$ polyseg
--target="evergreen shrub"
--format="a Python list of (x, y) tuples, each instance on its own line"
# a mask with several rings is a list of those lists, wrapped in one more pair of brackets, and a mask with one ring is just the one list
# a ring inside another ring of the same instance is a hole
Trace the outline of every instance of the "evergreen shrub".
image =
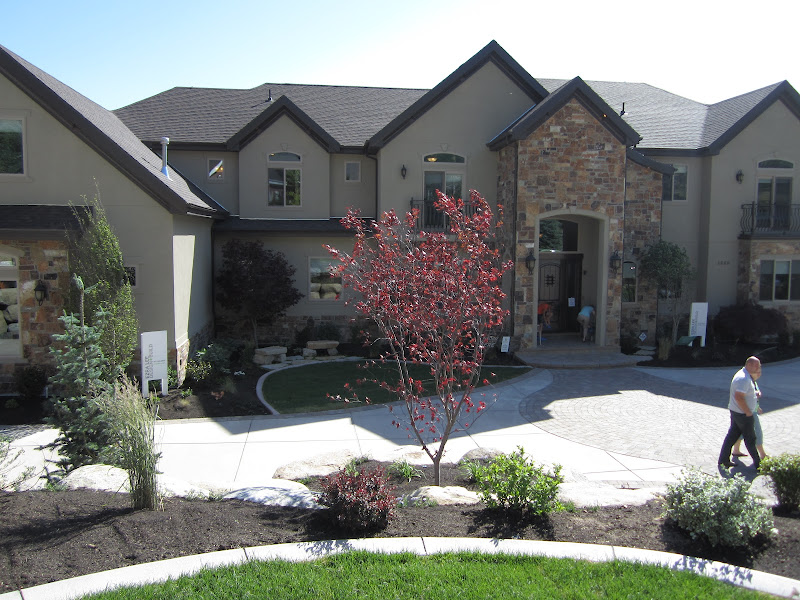
[(770, 477), (772, 486), (777, 496), (781, 508), (790, 510), (800, 508), (800, 454), (792, 454), (784, 453), (777, 456), (769, 456), (763, 459), (760, 464), (760, 472)]

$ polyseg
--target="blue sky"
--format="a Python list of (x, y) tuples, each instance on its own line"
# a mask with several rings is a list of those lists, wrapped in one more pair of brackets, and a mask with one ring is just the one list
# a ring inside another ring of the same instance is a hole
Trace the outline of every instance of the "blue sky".
[(106, 108), (114, 109), (176, 86), (250, 88), (265, 82), (431, 88), (494, 38), (534, 77), (644, 82), (705, 103), (715, 102), (786, 79), (800, 90), (800, 53), (797, 43), (800, 3), (795, 0), (748, 1), (736, 0), (676, 0), (666, 3), (644, 0), (592, 1), (428, 0), (331, 2), (300, 0), (282, 1), (126, 0), (30, 0), (23, 2), (0, 1), (0, 12), (5, 23), (0, 43)]

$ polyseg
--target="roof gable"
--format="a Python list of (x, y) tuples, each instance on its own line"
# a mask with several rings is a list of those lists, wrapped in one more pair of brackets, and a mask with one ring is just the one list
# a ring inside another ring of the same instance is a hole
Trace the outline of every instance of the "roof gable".
[(515, 61), (495, 40), (486, 46), (436, 86), (421, 97), (396, 117), (367, 141), (367, 151), (371, 153), (376, 152), (437, 104), (442, 99), (482, 67), (490, 62), (497, 66), (507, 77), (517, 85), (530, 97), (532, 102), (538, 102), (547, 95), (547, 90), (542, 86)]
[(572, 99), (575, 98), (625, 146), (634, 146), (642, 137), (631, 127), (593, 90), (578, 76), (550, 93), (546, 98), (531, 108), (513, 122), (486, 145), (492, 150), (498, 150), (513, 142), (527, 138), (532, 132), (545, 122)]
[(224, 215), (227, 211), (206, 196), (202, 198), (192, 191), (188, 183), (181, 177), (166, 178), (161, 172), (161, 159), (141, 143), (138, 139), (115, 115), (0, 45), (0, 73), (91, 148), (113, 165), (167, 210), (174, 214), (198, 214), (206, 216)]
[(277, 101), (273, 101), (270, 106), (228, 140), (227, 149), (231, 151), (239, 151), (269, 127), (282, 116), (287, 116), (304, 131), (326, 151), (331, 153), (340, 151), (340, 144), (286, 96), (282, 96)]

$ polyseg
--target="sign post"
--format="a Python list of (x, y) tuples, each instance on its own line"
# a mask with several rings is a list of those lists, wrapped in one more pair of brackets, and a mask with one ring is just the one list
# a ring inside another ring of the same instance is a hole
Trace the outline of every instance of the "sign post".
[(167, 348), (167, 331), (156, 331), (154, 332), (143, 332), (141, 335), (142, 393), (143, 397), (148, 397), (148, 385), (151, 380), (161, 380), (161, 395), (166, 397), (168, 391)]
[(705, 347), (707, 321), (708, 303), (692, 303), (691, 308), (691, 315), (689, 333), (690, 336), (701, 336), (701, 347)]

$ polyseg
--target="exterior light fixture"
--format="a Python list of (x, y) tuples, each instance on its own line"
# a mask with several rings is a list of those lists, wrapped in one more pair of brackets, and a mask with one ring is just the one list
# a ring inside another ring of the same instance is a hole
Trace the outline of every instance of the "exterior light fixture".
[(40, 307), (48, 297), (48, 291), (46, 285), (43, 281), (39, 280), (34, 290), (34, 295), (37, 302)]
[(529, 274), (533, 274), (535, 266), (536, 258), (533, 248), (529, 248), (528, 254), (525, 259), (525, 265), (527, 269)]
[(611, 257), (610, 256), (609, 263), (610, 269), (616, 274), (618, 271), (621, 264), (621, 258), (616, 249)]
[(401, 168), (400, 173), (403, 179), (405, 179), (407, 174), (407, 169), (405, 165), (403, 164)]
[(735, 176), (736, 182), (740, 184), (743, 182), (744, 176), (743, 172), (740, 168), (736, 173)]

